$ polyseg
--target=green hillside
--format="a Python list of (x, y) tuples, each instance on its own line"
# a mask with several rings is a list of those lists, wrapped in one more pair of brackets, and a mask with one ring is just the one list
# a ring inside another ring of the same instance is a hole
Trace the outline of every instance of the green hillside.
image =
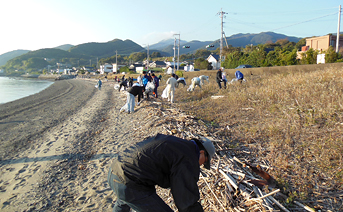
[(55, 67), (57, 63), (74, 64), (80, 63), (80, 60), (84, 62), (88, 62), (91, 57), (86, 55), (79, 54), (68, 52), (60, 49), (50, 48), (48, 49), (42, 49), (34, 51), (31, 51), (27, 53), (9, 60), (3, 67), (6, 71), (7, 74), (9, 74), (16, 70), (20, 72), (31, 72), (40, 71), (48, 66)]
[(114, 40), (104, 43), (96, 43), (94, 42), (82, 44), (70, 48), (69, 52), (73, 53), (84, 54), (91, 56), (95, 56), (100, 58), (109, 57), (115, 55), (117, 50), (117, 54), (124, 55), (129, 55), (134, 52), (139, 52), (143, 50), (144, 50), (144, 48), (130, 40), (125, 40), (125, 41), (118, 39), (114, 39)]
[(8, 52), (1, 55), (0, 56), (0, 66), (1, 66), (5, 65), (7, 61), (21, 55), (25, 54), (31, 50), (13, 50), (15, 51)]

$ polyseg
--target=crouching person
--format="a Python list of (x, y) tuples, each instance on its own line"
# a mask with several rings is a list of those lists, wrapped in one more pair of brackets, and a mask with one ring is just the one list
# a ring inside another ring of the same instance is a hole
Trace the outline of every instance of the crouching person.
[(143, 212), (147, 211), (152, 212), (172, 212), (171, 208), (156, 194), (155, 185), (165, 188), (170, 188), (178, 211), (200, 212), (204, 210), (199, 202), (200, 195), (197, 183), (199, 179), (200, 167), (203, 163), (205, 168), (210, 169), (210, 161), (215, 153), (215, 148), (210, 140), (204, 138), (200, 140), (196, 139), (186, 140), (170, 135), (156, 134), (158, 135), (137, 143), (123, 151), (121, 151), (110, 167), (108, 178), (109, 184), (117, 196), (117, 200), (114, 207), (113, 211), (117, 212), (121, 211), (125, 212), (129, 212), (131, 208), (138, 212)]
[(124, 111), (128, 113), (134, 112), (135, 102), (135, 96), (139, 95), (138, 96), (138, 106), (140, 103), (141, 97), (143, 96), (144, 88), (142, 85), (141, 87), (139, 83), (135, 83), (134, 85), (127, 90), (127, 101), (125, 105), (120, 109), (120, 112)]

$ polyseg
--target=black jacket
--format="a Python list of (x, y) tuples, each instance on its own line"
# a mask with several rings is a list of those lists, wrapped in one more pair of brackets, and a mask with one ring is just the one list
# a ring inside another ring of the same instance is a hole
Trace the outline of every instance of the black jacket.
[(128, 92), (135, 96), (139, 95), (138, 96), (138, 102), (140, 102), (141, 97), (143, 94), (143, 87), (139, 86), (132, 86), (134, 87), (130, 87), (127, 91)]
[(147, 139), (132, 146), (121, 152), (111, 166), (112, 172), (120, 178), (122, 182), (129, 187), (133, 187), (137, 189), (154, 190), (156, 185), (165, 188), (170, 188), (176, 205), (180, 212), (191, 211), (203, 211), (202, 207), (198, 201), (200, 197), (197, 183), (199, 179), (200, 170), (199, 161), (199, 150), (196, 144), (192, 141), (186, 140), (173, 136), (158, 134), (156, 136)]
[(216, 82), (222, 82), (222, 71), (220, 70), (218, 70), (216, 76)]

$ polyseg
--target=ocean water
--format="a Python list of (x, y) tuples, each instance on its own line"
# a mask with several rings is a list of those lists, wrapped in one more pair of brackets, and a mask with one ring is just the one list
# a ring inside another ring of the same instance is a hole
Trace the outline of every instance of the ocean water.
[(34, 79), (30, 78), (12, 77), (0, 77), (0, 104), (6, 103), (12, 101), (31, 95), (39, 92), (45, 89), (54, 83), (53, 81)]

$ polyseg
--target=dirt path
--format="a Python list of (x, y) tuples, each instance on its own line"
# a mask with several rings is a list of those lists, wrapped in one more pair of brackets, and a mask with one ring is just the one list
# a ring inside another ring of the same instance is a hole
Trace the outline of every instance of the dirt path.
[[(145, 125), (159, 118), (147, 113), (145, 108), (147, 104), (142, 104), (134, 114), (119, 113), (119, 109), (124, 105), (126, 97), (124, 92), (119, 92), (113, 89), (113, 83), (105, 82), (101, 91), (96, 90), (94, 86), (95, 82), (91, 82), (79, 80), (70, 80), (54, 84), (53, 88), (35, 95), (9, 107), (8, 105), (0, 107), (0, 111), (7, 111), (0, 116), (2, 138), (2, 147), (9, 147), (12, 151), (4, 151), (0, 163), (0, 211), (111, 211), (115, 196), (108, 186), (107, 181), (108, 167), (113, 157), (122, 149), (134, 142), (158, 132), (157, 128), (144, 129)], [(19, 144), (14, 147), (8, 144), (13, 143)], [(52, 108), (57, 108), (55, 112), (50, 113)], [(9, 129), (15, 129), (15, 133), (11, 133)], [(15, 122), (20, 119), (24, 122)], [(58, 88), (58, 92), (53, 91)]]

